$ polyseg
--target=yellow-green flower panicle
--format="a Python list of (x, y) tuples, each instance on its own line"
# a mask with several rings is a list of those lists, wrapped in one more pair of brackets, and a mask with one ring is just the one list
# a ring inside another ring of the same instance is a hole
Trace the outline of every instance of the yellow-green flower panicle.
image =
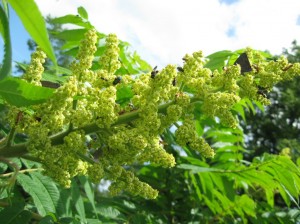
[(97, 96), (96, 97), (95, 102), (97, 103), (97, 107), (93, 110), (96, 118), (96, 124), (101, 128), (105, 127), (107, 128), (108, 127), (116, 121), (118, 117), (117, 109), (115, 101), (116, 101), (116, 95), (117, 91), (115, 87), (111, 86), (107, 88), (99, 91)]
[(108, 73), (113, 74), (119, 69), (121, 65), (118, 59), (119, 57), (119, 48), (118, 46), (119, 42), (117, 36), (114, 34), (109, 34), (106, 39), (106, 50), (104, 54), (100, 57), (100, 59), (99, 63), (101, 67), (101, 69), (106, 70)]
[(300, 72), (300, 63), (293, 63), (295, 64), (290, 64), (286, 66), (283, 70), (284, 71), (282, 75), (281, 75), (283, 80), (291, 80), (297, 76), (299, 76)]
[(100, 181), (104, 176), (104, 172), (105, 172), (103, 167), (101, 163), (93, 163), (95, 164), (90, 164), (88, 168), (87, 173), (91, 181), (96, 184), (100, 182)]
[(158, 191), (154, 189), (149, 185), (145, 183), (140, 181), (133, 173), (122, 168), (121, 173), (121, 174), (117, 180), (110, 185), (109, 190), (112, 196), (113, 195), (117, 195), (124, 191), (128, 192), (133, 195), (138, 195), (144, 198), (149, 199), (155, 199), (158, 195)]
[(160, 139), (157, 137), (152, 137), (151, 141), (149, 141), (147, 146), (143, 152), (138, 155), (138, 161), (141, 162), (150, 162), (157, 165), (168, 168), (173, 167), (174, 167), (176, 163), (173, 155), (166, 152), (161, 143)]
[(48, 135), (49, 135), (49, 129), (46, 127), (42, 125), (37, 121), (33, 122), (30, 127), (28, 127), (26, 135), (27, 134), (29, 138), (29, 140), (27, 146), (27, 150), (35, 156), (42, 160), (46, 160), (47, 156), (48, 156), (48, 152), (51, 148), (51, 142)]
[(237, 82), (241, 75), (241, 69), (239, 65), (233, 65), (228, 67), (222, 70), (224, 71), (221, 73), (216, 70), (214, 72), (212, 76), (212, 85), (217, 88), (223, 91), (227, 91), (233, 93), (235, 93), (239, 91), (239, 86), (237, 83)]
[(204, 139), (199, 136), (198, 135), (196, 131), (194, 122), (195, 121), (187, 119), (189, 120), (185, 120), (181, 126), (179, 126), (175, 133), (176, 141), (178, 144), (184, 147), (187, 146), (191, 148), (196, 151), (200, 152), (204, 157), (214, 157), (215, 154), (213, 149), (206, 143)]
[(188, 54), (183, 58), (184, 62), (183, 68), (178, 73), (178, 83), (184, 84), (184, 86), (190, 89), (194, 92), (196, 97), (201, 97), (206, 93), (204, 92), (210, 91), (211, 85), (210, 87), (212, 72), (207, 68), (203, 67), (205, 62), (203, 56), (202, 51), (197, 52), (193, 53), (193, 55), (188, 55)]
[(232, 93), (228, 93), (216, 92), (217, 93), (212, 93), (207, 95), (204, 100), (204, 102), (202, 108), (203, 112), (208, 116), (213, 118), (216, 116), (220, 118), (221, 122), (222, 123), (227, 126), (235, 128), (237, 126), (237, 122), (236, 120), (230, 111), (233, 105), (239, 101), (240, 97)]
[(45, 63), (46, 55), (41, 49), (38, 46), (35, 52), (31, 54), (31, 61), (29, 65), (26, 70), (26, 73), (21, 77), (24, 79), (28, 81), (28, 82), (38, 86), (41, 86), (41, 81), (44, 70), (43, 64)]
[(97, 39), (98, 39), (96, 31), (94, 29), (90, 29), (85, 35), (85, 37), (81, 42), (78, 53), (76, 58), (77, 60), (78, 61), (74, 61), (71, 65), (71, 69), (74, 76), (75, 75), (80, 82), (86, 78), (85, 76), (89, 76), (91, 75), (89, 71), (87, 70), (91, 68), (94, 57), (94, 53), (95, 53), (97, 49), (95, 45), (96, 45)]

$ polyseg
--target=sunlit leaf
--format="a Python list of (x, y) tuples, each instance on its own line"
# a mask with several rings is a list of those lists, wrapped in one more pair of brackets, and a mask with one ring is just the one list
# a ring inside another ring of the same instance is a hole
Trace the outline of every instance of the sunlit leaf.
[(131, 98), (133, 97), (133, 93), (131, 88), (128, 86), (123, 86), (117, 89), (117, 103), (122, 104), (120, 105), (125, 105), (129, 103)]
[(45, 21), (40, 12), (34, 0), (21, 0), (23, 1), (15, 0), (7, 0), (12, 7), (20, 18), (23, 24), (27, 31), (33, 39), (49, 57), (55, 65), (57, 64), (55, 55), (50, 42), (47, 32)]
[[(4, 42), (4, 56), (0, 70), (0, 80), (1, 80), (10, 75), (11, 75), (12, 57), (12, 49), (11, 45), (10, 32), (8, 20), (7, 15), (2, 7), (0, 6), (0, 29)], [(4, 3), (3, 3), (4, 5), (6, 4)]]
[(52, 20), (53, 23), (64, 24), (71, 24), (83, 27), (89, 29), (93, 28), (93, 27), (88, 21), (84, 21), (82, 17), (74, 15), (67, 15), (65, 16), (59, 17)]
[(16, 78), (7, 78), (1, 81), (0, 82), (0, 96), (1, 96), (10, 104), (19, 107), (26, 106), (43, 103), (44, 102), (53, 95), (54, 90), (53, 89), (45, 88), (31, 84), (30, 84), (23, 80)]
[(76, 183), (76, 179), (74, 179), (72, 180), (71, 191), (71, 195), (72, 203), (74, 206), (79, 216), (82, 221), (85, 221), (86, 218), (85, 209), (82, 196), (81, 195), (78, 184)]
[(46, 185), (47, 183), (41, 179), (40, 179), (35, 176), (30, 176), (20, 173), (17, 178), (18, 182), (29, 195), (31, 196), (38, 211), (41, 215), (45, 215), (49, 212), (51, 212), (55, 213), (56, 211), (55, 204), (55, 200), (52, 193)]
[(80, 176), (79, 178), (80, 182), (82, 185), (85, 191), (87, 197), (94, 210), (95, 214), (97, 214), (95, 203), (94, 193), (94, 189), (92, 188), (92, 184), (88, 179), (88, 178), (84, 176)]
[(72, 29), (70, 30), (64, 30), (55, 34), (55, 37), (62, 40), (74, 42), (75, 40), (77, 43), (77, 47), (79, 43), (84, 37), (84, 34), (89, 30), (85, 29)]
[(223, 51), (216, 52), (212, 54), (207, 56), (206, 58), (210, 59), (209, 60), (205, 65), (205, 67), (211, 69), (212, 71), (216, 69), (221, 69), (225, 66), (227, 61), (229, 57), (230, 56), (234, 54), (232, 51), (227, 50), (223, 50)]
[(88, 14), (86, 10), (85, 11), (84, 7), (80, 6), (82, 7), (78, 7), (77, 11), (80, 16), (85, 19), (88, 19)]

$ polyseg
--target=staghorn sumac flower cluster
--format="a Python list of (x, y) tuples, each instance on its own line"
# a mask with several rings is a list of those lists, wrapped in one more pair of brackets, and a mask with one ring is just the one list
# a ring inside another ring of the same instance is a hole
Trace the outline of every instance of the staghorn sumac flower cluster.
[[(81, 42), (76, 59), (70, 66), (72, 74), (66, 82), (57, 89), (52, 97), (45, 103), (31, 107), (29, 113), (24, 113), (23, 118), (16, 123), (16, 117), (20, 110), (14, 107), (7, 115), (10, 125), (20, 132), (29, 136), (26, 145), (27, 151), (42, 163), (46, 174), (65, 187), (70, 187), (72, 177), (79, 175), (88, 175), (93, 182), (98, 183), (103, 178), (111, 181), (110, 191), (114, 196), (124, 191), (147, 198), (152, 199), (156, 197), (159, 192), (147, 184), (140, 181), (132, 172), (127, 169), (130, 165), (138, 163), (150, 163), (166, 167), (174, 167), (176, 162), (172, 154), (168, 153), (161, 142), (161, 137), (165, 130), (173, 126), (175, 130), (176, 143), (182, 147), (188, 147), (196, 151), (205, 157), (214, 157), (214, 151), (202, 136), (198, 135), (195, 125), (195, 103), (201, 102), (201, 113), (212, 118), (218, 117), (222, 124), (232, 127), (236, 127), (238, 122), (232, 111), (233, 106), (243, 98), (259, 101), (264, 104), (268, 104), (267, 98), (258, 91), (261, 87), (268, 91), (279, 81), (291, 79), (300, 73), (300, 64), (290, 65), (283, 57), (276, 61), (267, 61), (254, 51), (247, 49), (247, 54), (250, 60), (254, 63), (252, 71), (242, 74), (240, 64), (231, 65), (221, 71), (217, 70), (212, 71), (204, 66), (206, 62), (201, 51), (183, 57), (183, 66), (179, 68), (173, 65), (169, 65), (159, 71), (157, 70), (136, 76), (124, 75), (120, 79), (115, 72), (120, 68), (118, 40), (115, 34), (107, 35), (105, 52), (96, 60), (94, 56), (98, 39), (96, 30), (89, 30)], [(22, 78), (36, 85), (40, 85), (40, 81), (43, 70), (41, 65), (44, 61), (45, 56), (39, 48), (33, 55), (31, 65)], [(129, 88), (134, 95), (126, 106), (117, 103), (117, 93), (123, 87)], [(98, 69), (92, 69), (93, 63), (98, 63)]]
[(41, 86), (41, 82), (40, 82), (42, 78), (42, 74), (44, 70), (43, 64), (45, 63), (46, 55), (38, 46), (36, 50), (31, 56), (31, 62), (27, 68), (25, 74), (21, 77), (31, 83), (36, 85)]

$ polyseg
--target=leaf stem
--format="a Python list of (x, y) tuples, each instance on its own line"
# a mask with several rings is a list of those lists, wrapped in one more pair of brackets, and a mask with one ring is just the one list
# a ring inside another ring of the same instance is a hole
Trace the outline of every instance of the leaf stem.
[[(41, 168), (35, 168), (31, 169), (27, 169), (21, 170), (17, 173), (35, 172), (35, 171), (44, 170)], [(14, 175), (14, 172), (10, 172), (8, 173), (0, 174), (0, 178), (7, 177)]]
[(14, 169), (14, 170), (10, 176), (11, 176), (7, 182), (7, 186), (12, 186), (15, 182), (17, 178), (17, 176), (19, 172), (19, 168), (16, 163), (15, 163), (8, 159), (3, 157), (0, 157), (0, 162), (2, 162), (6, 164), (11, 168)]

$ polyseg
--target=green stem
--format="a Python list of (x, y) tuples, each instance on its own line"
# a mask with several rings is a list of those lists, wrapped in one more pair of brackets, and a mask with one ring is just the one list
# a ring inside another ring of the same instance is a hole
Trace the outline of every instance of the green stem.
[(14, 170), (13, 173), (7, 182), (7, 186), (12, 186), (15, 182), (17, 178), (17, 176), (19, 172), (19, 168), (16, 163), (13, 162), (6, 158), (2, 157), (0, 157), (0, 162), (2, 162), (6, 164), (12, 169)]
[[(75, 111), (77, 107), (77, 104), (78, 100), (74, 100), (73, 102), (72, 109)], [(72, 122), (71, 124), (70, 122), (69, 129), (68, 131), (72, 131), (74, 127)]]
[[(107, 131), (107, 128), (99, 128), (95, 123), (83, 127), (77, 128), (75, 128), (72, 130), (69, 129), (65, 131), (49, 137), (52, 143), (52, 145), (58, 145), (63, 143), (63, 141), (64, 137), (68, 135), (70, 132), (83, 130), (85, 134), (91, 134), (91, 133)], [(16, 144), (18, 145), (7, 146), (0, 149), (0, 156), (5, 157), (19, 157), (23, 156), (28, 153), (28, 152), (26, 148), (27, 143)], [(130, 112), (120, 115), (118, 119), (111, 127), (130, 122), (138, 118), (139, 116), (139, 110), (135, 110), (135, 111)], [(158, 107), (158, 112), (161, 113), (165, 113), (167, 109), (170, 105), (175, 104), (175, 101), (171, 101), (171, 102), (163, 104)], [(191, 104), (198, 102), (199, 100), (198, 98), (192, 97), (190, 103), (191, 101)]]
[[(17, 173), (27, 173), (39, 171), (44, 170), (41, 168), (35, 168), (31, 169), (27, 169), (21, 170)], [(14, 172), (10, 172), (8, 173), (0, 174), (0, 178), (7, 177), (15, 175), (15, 174)]]
[(16, 130), (14, 126), (10, 131), (7, 139), (7, 145), (5, 146), (9, 147), (12, 146), (15, 133)]
[(222, 174), (231, 173), (241, 173), (256, 169), (260, 168), (261, 167), (269, 164), (270, 163), (274, 162), (274, 160), (269, 160), (271, 161), (267, 161), (252, 167), (249, 167), (238, 170), (229, 170), (219, 169), (215, 169), (211, 168), (213, 169), (207, 171), (207, 172), (212, 173), (218, 173)]
[(84, 160), (85, 161), (89, 162), (90, 164), (94, 164), (97, 162), (92, 159), (88, 157), (81, 153), (76, 153), (78, 157)]

